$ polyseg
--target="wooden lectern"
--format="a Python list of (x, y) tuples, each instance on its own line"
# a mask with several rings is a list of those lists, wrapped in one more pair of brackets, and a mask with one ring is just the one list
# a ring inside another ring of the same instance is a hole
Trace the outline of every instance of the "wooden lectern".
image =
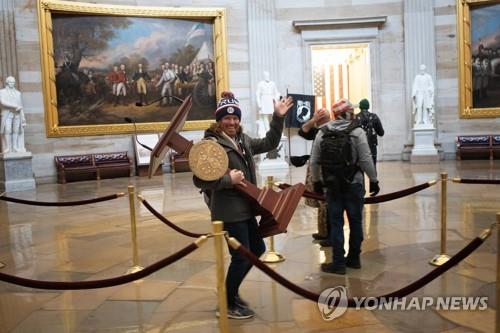
[[(279, 192), (276, 192), (269, 188), (259, 189), (256, 185), (243, 179), (243, 183), (247, 186), (235, 185), (236, 189), (249, 198), (255, 205), (256, 215), (261, 215), (261, 219), (259, 223), (259, 232), (262, 237), (268, 237), (285, 232), (288, 225), (304, 192), (305, 188), (304, 184), (299, 183)], [(149, 177), (153, 175), (170, 148), (174, 149), (178, 153), (188, 156), (193, 144), (178, 133), (182, 129), (192, 104), (192, 98), (190, 94), (184, 101), (174, 116), (170, 124), (161, 137), (158, 143), (153, 149), (150, 162)]]

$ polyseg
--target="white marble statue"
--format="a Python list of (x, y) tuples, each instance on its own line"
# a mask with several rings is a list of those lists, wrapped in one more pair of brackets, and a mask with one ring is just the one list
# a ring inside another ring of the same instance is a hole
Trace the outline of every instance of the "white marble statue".
[(24, 129), (26, 122), (22, 104), (21, 94), (15, 87), (16, 81), (14, 77), (10, 76), (5, 79), (5, 88), (0, 90), (1, 122), (0, 133), (2, 137), (2, 153), (15, 152), (26, 152), (24, 144)]
[(259, 109), (258, 131), (258, 135), (261, 137), (265, 136), (265, 133), (268, 131), (269, 127), (270, 118), (274, 111), (274, 107), (273, 100), (279, 100), (280, 94), (274, 82), (270, 80), (270, 75), (268, 71), (263, 71), (264, 79), (258, 83), (256, 93), (257, 104)]
[(434, 119), (434, 87), (433, 80), (430, 74), (426, 73), (426, 66), (422, 64), (420, 67), (420, 72), (416, 76), (413, 83), (412, 90), (413, 111), (415, 127), (430, 125), (433, 125)]

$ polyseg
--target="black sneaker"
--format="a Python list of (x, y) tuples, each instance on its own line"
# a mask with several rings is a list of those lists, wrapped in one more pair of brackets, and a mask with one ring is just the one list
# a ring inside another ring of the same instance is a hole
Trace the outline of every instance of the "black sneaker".
[(332, 245), (330, 241), (331, 240), (326, 239), (319, 242), (319, 243), (321, 247), (331, 247)]
[(360, 269), (361, 268), (361, 264), (360, 259), (359, 257), (355, 258), (351, 258), (347, 257), (346, 260), (346, 266), (350, 268), (356, 269)]
[(318, 240), (320, 241), (324, 240), (328, 240), (328, 236), (323, 236), (318, 233), (313, 233), (312, 236), (314, 240)]
[[(253, 318), (255, 314), (254, 311), (248, 308), (243, 308), (237, 305), (235, 305), (227, 308), (227, 316), (229, 319), (233, 319), (240, 320)], [(219, 310), (216, 310), (216, 317), (220, 318), (220, 314)]]
[(242, 308), (249, 308), (249, 304), (238, 295), (234, 298), (234, 303), (238, 306)]
[(346, 267), (344, 266), (334, 266), (334, 264), (332, 263), (324, 263), (322, 264), (321, 265), (321, 271), (327, 273), (331, 273), (335, 274), (344, 275), (346, 274)]

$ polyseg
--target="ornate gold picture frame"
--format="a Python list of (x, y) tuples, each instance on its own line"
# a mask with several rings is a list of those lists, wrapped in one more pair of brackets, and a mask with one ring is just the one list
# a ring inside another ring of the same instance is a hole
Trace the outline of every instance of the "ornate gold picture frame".
[(497, 26), (500, 15), (500, 0), (457, 0), (457, 17), (459, 65), (460, 118), (489, 118), (500, 117), (500, 31)]
[(187, 8), (122, 6), (50, 0), (38, 0), (40, 42), (46, 130), (48, 137), (118, 134), (134, 132), (134, 121), (138, 132), (162, 132), (179, 106), (178, 102), (190, 93), (193, 97), (193, 106), (183, 129), (188, 130), (206, 129), (212, 121), (218, 94), (228, 88), (225, 8)]

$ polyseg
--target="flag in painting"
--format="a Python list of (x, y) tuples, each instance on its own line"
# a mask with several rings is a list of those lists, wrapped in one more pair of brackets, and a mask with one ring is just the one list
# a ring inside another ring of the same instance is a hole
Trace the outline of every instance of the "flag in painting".
[(188, 31), (187, 38), (187, 42), (188, 42), (194, 38), (198, 37), (202, 37), (205, 36), (205, 28), (203, 23), (196, 23), (196, 25), (195, 23), (189, 32)]
[(299, 128), (313, 116), (315, 108), (315, 95), (289, 94), (286, 96), (292, 97), (294, 103), (292, 107), (287, 114), (285, 121), (285, 126), (288, 128)]

